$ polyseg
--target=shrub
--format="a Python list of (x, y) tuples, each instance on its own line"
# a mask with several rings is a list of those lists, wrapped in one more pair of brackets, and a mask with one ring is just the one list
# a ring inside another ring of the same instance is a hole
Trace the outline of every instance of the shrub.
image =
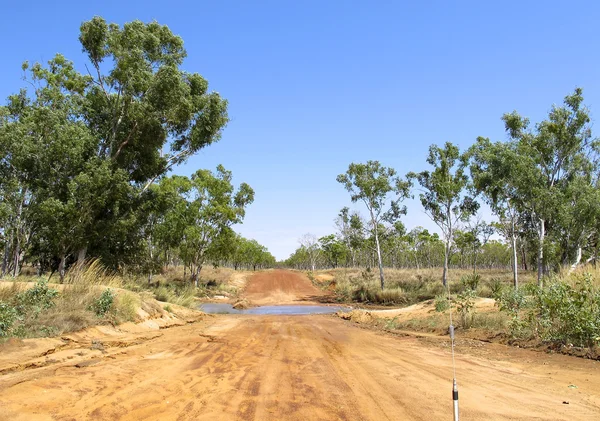
[(30, 312), (37, 314), (43, 310), (49, 309), (55, 305), (55, 299), (58, 295), (58, 290), (48, 287), (48, 283), (44, 280), (40, 280), (31, 288), (16, 295), (17, 310), (20, 314), (24, 314)]
[(551, 282), (546, 288), (538, 288), (533, 295), (532, 301), (533, 310), (530, 314), (529, 321), (532, 326), (539, 334), (542, 339), (559, 343), (590, 347), (600, 342), (600, 289), (594, 286), (592, 276), (586, 273), (577, 277), (574, 286), (562, 281)]
[(91, 307), (92, 311), (99, 317), (101, 317), (105, 315), (112, 309), (115, 297), (114, 293), (110, 289), (106, 289), (94, 302)]
[(449, 309), (450, 306), (449, 303), (447, 295), (442, 294), (435, 296), (435, 308), (436, 312), (443, 312)]
[(8, 336), (14, 324), (18, 317), (17, 310), (13, 307), (5, 303), (0, 302), (0, 337)]
[(496, 304), (500, 310), (508, 313), (512, 315), (518, 314), (520, 310), (524, 307), (527, 301), (522, 289), (512, 289), (503, 289), (496, 299)]
[(461, 322), (463, 327), (466, 329), (470, 328), (472, 326), (475, 316), (475, 301), (476, 295), (473, 290), (470, 289), (457, 296), (456, 305), (456, 309), (460, 317)]
[(501, 295), (504, 289), (504, 283), (498, 278), (492, 278), (489, 283), (489, 285), (492, 295), (492, 297), (496, 299), (497, 298)]
[(384, 329), (387, 330), (394, 330), (398, 328), (399, 326), (398, 320), (397, 316), (391, 319), (385, 319), (384, 324)]
[(466, 275), (461, 278), (460, 282), (463, 288), (464, 289), (469, 290), (476, 291), (478, 287), (481, 280), (481, 276), (477, 273), (473, 273), (473, 274)]

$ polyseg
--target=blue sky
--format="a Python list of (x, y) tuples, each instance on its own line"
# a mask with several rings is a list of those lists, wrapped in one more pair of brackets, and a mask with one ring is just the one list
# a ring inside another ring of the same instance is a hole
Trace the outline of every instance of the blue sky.
[[(593, 117), (600, 104), (599, 63), (600, 33), (597, 29), (600, 6), (594, 2), (491, 2), (429, 1), (425, 2), (335, 1), (195, 1), (11, 2), (0, 16), (0, 37), (3, 41), (0, 71), (0, 98), (4, 98), (21, 87), (21, 61), (47, 61), (58, 51), (81, 66), (85, 62), (77, 38), (80, 23), (96, 15), (120, 24), (136, 19), (159, 21), (184, 39), (188, 55), (184, 68), (204, 74), (213, 88), (229, 100), (231, 120), (220, 143), (205, 149), (175, 172), (188, 175), (200, 168), (214, 168), (220, 163), (233, 172), (236, 182), (248, 182), (257, 192), (240, 232), (266, 245), (277, 258), (286, 258), (298, 245), (297, 239), (307, 231), (319, 236), (334, 232), (334, 219), (341, 207), (350, 205), (348, 193), (335, 181), (336, 175), (345, 171), (349, 163), (376, 159), (402, 173), (426, 169), (425, 157), (430, 144), (451, 141), (466, 149), (479, 135), (498, 140), (505, 139), (500, 115), (515, 109), (537, 122), (575, 86), (582, 86)], [(405, 223), (409, 228), (419, 225), (434, 229), (417, 201), (409, 201)]]

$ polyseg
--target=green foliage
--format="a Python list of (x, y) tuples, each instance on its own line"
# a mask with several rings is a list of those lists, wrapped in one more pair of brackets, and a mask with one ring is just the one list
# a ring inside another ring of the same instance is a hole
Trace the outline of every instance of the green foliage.
[[(433, 171), (423, 171), (419, 173), (409, 173), (408, 178), (417, 180), (424, 191), (419, 195), (421, 203), (425, 211), (442, 231), (446, 245), (444, 256), (444, 267), (447, 268), (451, 244), (455, 227), (460, 220), (465, 220), (478, 210), (479, 204), (471, 197), (463, 194), (463, 190), (467, 187), (468, 177), (465, 171), (465, 157), (460, 154), (459, 148), (448, 141), (443, 148), (436, 145), (430, 145), (427, 161), (433, 167)], [(447, 273), (444, 269), (442, 282), (445, 286), (447, 282)]]
[[(60, 261), (59, 276), (63, 281), (66, 267), (76, 254), (81, 258), (88, 252), (113, 268), (121, 268), (126, 264), (147, 272), (160, 268), (155, 238), (163, 240), (162, 247), (177, 244), (172, 237), (164, 239), (155, 229), (167, 210), (183, 202), (159, 200), (149, 187), (175, 166), (184, 162), (202, 148), (218, 141), (227, 122), (227, 101), (209, 90), (207, 81), (199, 74), (183, 70), (183, 61), (186, 56), (182, 39), (157, 22), (145, 23), (136, 20), (123, 25), (109, 24), (100, 16), (81, 24), (79, 39), (89, 62), (76, 65), (59, 54), (46, 63), (23, 64), (24, 78), (33, 89), (24, 89), (8, 98), (7, 105), (0, 108), (0, 231), (14, 240), (2, 242), (9, 255), (25, 255), (28, 260), (39, 260), (45, 270), (56, 269), (56, 262)], [(23, 261), (11, 262), (8, 266), (15, 275)], [(35, 233), (28, 239), (24, 233)], [(85, 67), (86, 73), (77, 72)]]
[(15, 299), (17, 309), (21, 315), (30, 312), (37, 314), (43, 310), (49, 309), (55, 305), (55, 299), (59, 294), (57, 290), (48, 286), (48, 282), (44, 280), (39, 280), (34, 286), (18, 294)]
[[(369, 213), (371, 225), (371, 232), (374, 238), (375, 248), (377, 253), (380, 272), (380, 284), (382, 291), (385, 286), (380, 241), (380, 231), (382, 223), (394, 224), (399, 220), (400, 216), (406, 214), (406, 207), (399, 204), (410, 196), (411, 181), (397, 177), (395, 169), (382, 166), (378, 161), (367, 161), (367, 164), (350, 164), (345, 174), (338, 175), (337, 181), (342, 184), (351, 195), (351, 200), (354, 204), (359, 201), (364, 203)], [(390, 205), (386, 207), (388, 196), (393, 193), (396, 197), (390, 201)]]
[(574, 285), (559, 281), (554, 281), (546, 288), (538, 288), (532, 296), (532, 309), (529, 320), (540, 336), (544, 340), (566, 344), (573, 344), (577, 346), (586, 346), (590, 347), (600, 342), (600, 289), (594, 285), (590, 274), (585, 274), (579, 277)]
[(435, 307), (436, 312), (443, 312), (449, 309), (450, 306), (449, 301), (447, 295), (441, 294), (435, 297), (434, 305)]
[(473, 324), (475, 317), (475, 301), (476, 295), (475, 291), (471, 290), (466, 290), (466, 291), (458, 295), (456, 299), (456, 309), (459, 315), (462, 326), (466, 329), (470, 328)]
[(489, 286), (491, 290), (492, 296), (492, 297), (496, 299), (502, 295), (505, 286), (501, 279), (497, 278), (492, 278), (489, 282)]
[(460, 282), (464, 289), (469, 290), (475, 291), (477, 290), (481, 280), (481, 275), (476, 273), (466, 275), (461, 278)]
[(91, 309), (98, 317), (102, 317), (106, 315), (113, 307), (115, 299), (115, 295), (111, 289), (105, 289), (101, 294), (94, 302), (91, 307)]
[(6, 303), (0, 301), (0, 337), (9, 336), (14, 323), (18, 320), (19, 315), (16, 309), (10, 305)]

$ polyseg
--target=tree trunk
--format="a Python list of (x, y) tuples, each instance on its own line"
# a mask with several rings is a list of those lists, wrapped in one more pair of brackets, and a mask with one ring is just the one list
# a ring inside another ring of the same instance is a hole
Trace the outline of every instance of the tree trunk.
[(10, 246), (12, 243), (12, 238), (11, 240), (7, 239), (5, 243), (4, 253), (2, 265), (2, 276), (5, 276), (7, 272), (8, 268), (8, 263), (10, 255)]
[(518, 269), (517, 254), (516, 235), (514, 234), (514, 230), (513, 228), (512, 239), (512, 262), (513, 278), (513, 282), (515, 290), (518, 289)]
[(574, 262), (571, 266), (568, 273), (570, 273), (569, 274), (573, 272), (579, 264), (581, 260), (582, 256), (582, 248), (583, 247), (579, 246), (577, 248), (577, 253), (576, 258)]
[(198, 265), (195, 271), (193, 271), (193, 278), (195, 287), (198, 288), (199, 286), (199, 275), (201, 271), (202, 267), (202, 265)]
[(19, 257), (21, 252), (20, 247), (20, 237), (17, 232), (16, 246), (15, 244), (13, 263), (13, 277), (17, 277), (19, 274)]
[(60, 283), (64, 283), (65, 274), (65, 270), (66, 256), (64, 255), (62, 255), (60, 259), (59, 268), (58, 267)]
[(77, 266), (80, 270), (82, 268), (85, 262), (85, 260), (87, 252), (87, 245), (82, 247), (78, 250), (77, 265)]
[(543, 282), (542, 280), (544, 272), (544, 257), (543, 252), (545, 233), (545, 221), (542, 219), (540, 219), (539, 224), (539, 234), (538, 257), (538, 263), (537, 261), (538, 271), (537, 278), (538, 282), (538, 286), (543, 286)]
[(448, 239), (445, 246), (444, 251), (444, 258), (443, 275), (442, 279), (443, 285), (445, 288), (447, 286), (447, 282), (448, 262), (449, 258), (450, 240)]
[(381, 288), (383, 291), (385, 283), (384, 280), (383, 266), (378, 235), (378, 230), (376, 225), (374, 223), (375, 229), (375, 236), (377, 253), (379, 269), (380, 281)]

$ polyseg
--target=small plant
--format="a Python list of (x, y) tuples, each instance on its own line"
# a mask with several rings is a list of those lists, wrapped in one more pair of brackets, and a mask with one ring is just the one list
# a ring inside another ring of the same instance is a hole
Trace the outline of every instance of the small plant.
[(449, 304), (448, 298), (445, 294), (440, 294), (435, 297), (435, 308), (436, 312), (443, 312), (449, 309), (450, 305)]
[(17, 310), (13, 307), (5, 303), (0, 302), (0, 337), (8, 336), (15, 322), (18, 318)]
[(476, 291), (478, 287), (481, 280), (481, 276), (477, 273), (473, 273), (462, 277), (460, 281), (460, 282), (463, 287), (463, 289), (469, 290)]
[(456, 301), (456, 309), (460, 317), (462, 325), (465, 329), (469, 329), (472, 325), (474, 321), (475, 317), (475, 301), (476, 295), (475, 291), (469, 289), (463, 293), (459, 294)]
[(54, 299), (59, 295), (57, 289), (49, 288), (46, 280), (40, 280), (31, 288), (16, 295), (17, 311), (21, 314), (28, 313), (30, 309), (34, 314), (38, 314), (43, 310), (49, 309), (55, 305)]
[(384, 329), (387, 330), (393, 330), (397, 329), (399, 324), (397, 318), (397, 316), (391, 319), (386, 319), (384, 323)]
[(114, 293), (109, 289), (105, 289), (97, 300), (95, 300), (90, 309), (99, 317), (103, 316), (110, 311), (113, 305), (115, 297)]
[(521, 309), (525, 306), (527, 300), (526, 297), (521, 289), (516, 290), (511, 288), (512, 289), (505, 289), (500, 293), (496, 299), (496, 304), (500, 310), (508, 313), (513, 316), (519, 313)]
[(497, 299), (502, 293), (504, 289), (504, 283), (498, 278), (492, 278), (489, 283), (489, 285), (492, 295), (493, 298)]
[(315, 281), (315, 277), (313, 272), (308, 270), (306, 274), (310, 281), (314, 283)]

